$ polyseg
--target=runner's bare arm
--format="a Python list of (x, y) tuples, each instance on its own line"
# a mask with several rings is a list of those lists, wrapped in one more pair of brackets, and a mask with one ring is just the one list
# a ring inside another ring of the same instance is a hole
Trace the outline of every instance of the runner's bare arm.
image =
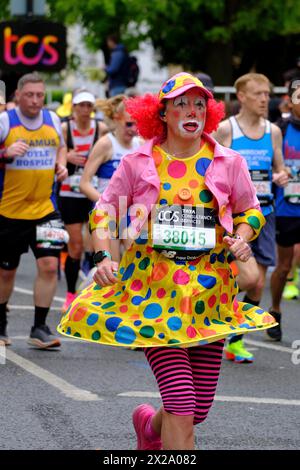
[(100, 198), (100, 193), (93, 186), (91, 182), (92, 178), (96, 173), (100, 165), (101, 165), (110, 159), (112, 155), (112, 146), (111, 142), (107, 136), (103, 136), (97, 141), (92, 150), (88, 158), (84, 168), (80, 183), (80, 188), (81, 192), (87, 196), (91, 200), (95, 202)]
[(282, 151), (282, 134), (280, 129), (276, 125), (272, 124), (271, 125), (272, 141), (274, 154), (273, 157), (273, 182), (279, 186), (285, 186), (288, 182), (289, 177), (289, 173), (288, 169), (284, 166), (284, 159)]
[(230, 121), (227, 118), (226, 120), (220, 123), (218, 128), (217, 131), (216, 131), (212, 133), (212, 137), (216, 139), (218, 143), (226, 147), (231, 147), (232, 133)]
[(55, 171), (58, 182), (62, 181), (67, 178), (68, 174), (68, 171), (66, 167), (67, 163), (67, 149), (65, 145), (58, 148), (56, 158), (56, 164)]

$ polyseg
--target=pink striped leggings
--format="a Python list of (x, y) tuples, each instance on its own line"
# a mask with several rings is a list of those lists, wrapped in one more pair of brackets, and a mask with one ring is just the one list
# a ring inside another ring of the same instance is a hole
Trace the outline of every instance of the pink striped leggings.
[(144, 351), (146, 357), (155, 376), (160, 392), (162, 398), (164, 410), (169, 413), (177, 415), (194, 415), (194, 424), (197, 424), (205, 420), (212, 405), (214, 398), (220, 371), (223, 349), (225, 339), (214, 343), (185, 349), (179, 348), (145, 348)]

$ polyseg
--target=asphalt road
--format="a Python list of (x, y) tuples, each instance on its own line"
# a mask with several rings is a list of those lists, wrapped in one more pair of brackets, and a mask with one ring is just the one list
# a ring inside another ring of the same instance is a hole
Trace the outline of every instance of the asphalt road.
[[(71, 450), (79, 449), (128, 450), (135, 449), (136, 442), (131, 420), (132, 409), (140, 403), (148, 402), (158, 407), (160, 403), (155, 381), (141, 351), (134, 351), (92, 344), (62, 337), (62, 348), (58, 351), (43, 351), (30, 348), (26, 341), (32, 324), (33, 314), (32, 288), (36, 265), (31, 255), (24, 255), (16, 278), (16, 289), (10, 301), (9, 334), (14, 343), (7, 350), (7, 358), (0, 357), (4, 364), (0, 364), (0, 395), (2, 399), (0, 437), (0, 449)], [(255, 355), (255, 363), (239, 365), (224, 360), (216, 400), (207, 420), (196, 428), (197, 449), (233, 450), (238, 449), (256, 450), (263, 449), (300, 449), (299, 423), (300, 419), (300, 299), (283, 303), (283, 341), (279, 343), (266, 342), (264, 332), (247, 335), (247, 346)], [(53, 331), (58, 323), (66, 282), (62, 279), (59, 284), (48, 322)], [(268, 288), (261, 304), (267, 308), (271, 302)], [(293, 342), (299, 340), (298, 351), (292, 348)]]

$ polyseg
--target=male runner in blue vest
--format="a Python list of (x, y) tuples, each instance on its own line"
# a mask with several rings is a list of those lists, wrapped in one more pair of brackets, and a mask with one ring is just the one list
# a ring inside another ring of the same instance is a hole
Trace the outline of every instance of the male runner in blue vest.
[[(266, 219), (266, 223), (260, 235), (251, 245), (253, 255), (246, 264), (237, 262), (239, 273), (237, 279), (240, 289), (246, 291), (243, 302), (248, 302), (254, 305), (259, 305), (265, 284), (267, 268), (275, 265), (275, 216), (273, 206), (272, 182), (282, 187), (288, 183), (288, 173), (284, 165), (282, 151), (282, 138), (280, 129), (265, 118), (267, 116), (270, 90), (270, 82), (263, 74), (250, 73), (240, 77), (235, 83), (236, 92), (240, 105), (240, 110), (238, 114), (222, 122), (214, 136), (221, 144), (237, 151), (246, 159), (252, 180), (256, 188), (262, 211)], [(243, 346), (242, 335), (231, 338), (225, 352), (227, 358), (236, 362), (253, 362), (253, 355)]]

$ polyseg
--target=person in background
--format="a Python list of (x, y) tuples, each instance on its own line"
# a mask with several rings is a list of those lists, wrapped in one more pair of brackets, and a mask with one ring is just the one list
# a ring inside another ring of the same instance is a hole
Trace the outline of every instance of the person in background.
[(110, 51), (110, 59), (109, 64), (105, 67), (105, 71), (107, 75), (108, 79), (108, 88), (109, 98), (124, 93), (127, 87), (128, 73), (128, 54), (126, 49), (124, 45), (119, 42), (119, 38), (117, 34), (112, 34), (107, 37), (107, 45)]

